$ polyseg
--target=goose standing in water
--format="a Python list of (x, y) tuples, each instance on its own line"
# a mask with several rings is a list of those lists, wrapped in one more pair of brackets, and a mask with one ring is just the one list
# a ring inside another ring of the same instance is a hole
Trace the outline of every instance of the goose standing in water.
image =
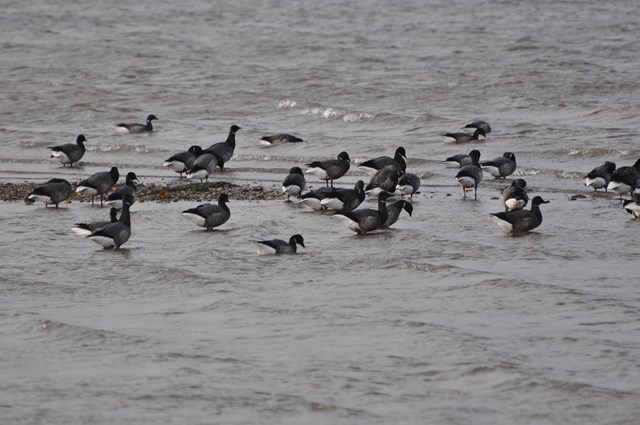
[(539, 196), (535, 196), (532, 201), (532, 205), (530, 210), (522, 210), (494, 213), (490, 214), (495, 222), (506, 230), (515, 233), (524, 233), (538, 227), (542, 222), (542, 214), (540, 210), (539, 205), (550, 202), (544, 200)]
[(194, 163), (196, 159), (202, 152), (201, 147), (197, 145), (193, 145), (186, 151), (180, 152), (172, 156), (163, 163), (163, 167), (167, 167), (180, 174), (180, 178), (182, 178), (183, 173), (187, 172), (188, 170), (192, 168)]
[(119, 249), (121, 245), (128, 241), (131, 235), (131, 227), (130, 214), (129, 210), (131, 199), (127, 197), (124, 201), (121, 215), (117, 222), (108, 224), (105, 226), (97, 230), (87, 238), (90, 239), (101, 246), (105, 249), (111, 249), (109, 248)]
[(507, 187), (502, 190), (500, 200), (505, 211), (511, 211), (523, 209), (528, 204), (528, 195), (524, 188), (528, 185), (524, 179), (516, 179)]
[(52, 178), (44, 184), (35, 188), (26, 198), (25, 201), (30, 202), (43, 202), (46, 209), (49, 204), (53, 204), (58, 209), (58, 204), (70, 198), (73, 191), (71, 184), (66, 180), (58, 178)]
[(607, 187), (610, 181), (612, 173), (616, 170), (616, 164), (606, 160), (604, 164), (594, 168), (585, 176), (585, 186), (591, 187), (596, 191), (603, 188), (607, 191)]
[(515, 171), (516, 167), (516, 160), (515, 155), (511, 152), (505, 152), (502, 157), (496, 158), (490, 161), (482, 161), (481, 166), (482, 170), (488, 173), (496, 179), (500, 178), (504, 179)]
[(153, 114), (149, 114), (146, 119), (146, 124), (134, 123), (120, 123), (116, 125), (116, 132), (125, 134), (130, 133), (136, 133), (153, 132), (153, 127), (151, 121), (159, 119)]
[(86, 151), (84, 143), (87, 141), (84, 135), (78, 135), (75, 144), (69, 143), (57, 146), (49, 147), (51, 151), (51, 158), (58, 158), (65, 168), (67, 163), (71, 167), (83, 157)]
[(76, 188), (76, 192), (91, 195), (92, 205), (94, 205), (94, 200), (95, 196), (100, 195), (101, 207), (103, 204), (103, 195), (109, 191), (117, 182), (119, 178), (119, 172), (117, 167), (113, 167), (107, 172), (100, 172), (94, 174), (88, 178), (81, 181)]
[(345, 221), (344, 222), (347, 228), (358, 234), (364, 234), (375, 230), (382, 229), (384, 224), (388, 218), (388, 213), (386, 205), (386, 200), (391, 196), (386, 192), (381, 192), (378, 196), (378, 206), (377, 210), (368, 208), (358, 209), (348, 212), (338, 212), (336, 216), (344, 217)]
[(230, 201), (226, 193), (219, 194), (219, 196), (217, 205), (208, 203), (200, 205), (194, 208), (188, 209), (182, 212), (182, 216), (199, 226), (210, 230), (223, 224), (229, 220), (230, 216), (230, 210), (226, 204)]
[(356, 182), (356, 183), (353, 189), (336, 189), (324, 195), (320, 202), (321, 206), (327, 209), (342, 212), (351, 211), (358, 207), (365, 199), (364, 182), (360, 180)]
[(401, 171), (404, 173), (406, 169), (406, 150), (402, 147), (398, 147), (396, 150), (393, 158), (387, 156), (383, 156), (368, 160), (357, 166), (371, 176), (372, 176), (379, 170), (386, 167), (391, 167)]
[(417, 193), (418, 189), (420, 188), (421, 182), (420, 178), (416, 174), (410, 173), (405, 173), (399, 177), (396, 189), (400, 194), (402, 196), (409, 195), (412, 200), (413, 195)]
[(386, 229), (397, 222), (402, 211), (405, 210), (409, 215), (411, 217), (413, 210), (413, 206), (409, 201), (401, 200), (388, 205), (387, 207), (388, 216), (382, 227)]
[(87, 237), (91, 235), (96, 231), (102, 228), (111, 223), (114, 223), (118, 221), (116, 208), (110, 208), (110, 221), (100, 221), (90, 222), (76, 223), (72, 230), (76, 234), (83, 237)]
[(464, 195), (463, 198), (466, 198), (466, 191), (474, 187), (474, 199), (477, 199), (477, 188), (482, 180), (483, 176), (482, 170), (479, 164), (480, 152), (477, 150), (472, 150), (469, 154), (473, 163), (461, 167), (455, 178), (458, 183), (462, 186)]
[(306, 180), (302, 171), (300, 167), (293, 167), (289, 170), (289, 174), (285, 178), (282, 184), (282, 188), (283, 192), (287, 195), (287, 202), (290, 202), (290, 196), (295, 195), (299, 200), (302, 192), (306, 186)]
[(306, 164), (307, 168), (306, 173), (310, 174), (314, 174), (321, 179), (325, 181), (328, 187), (331, 182), (331, 187), (333, 187), (333, 181), (345, 175), (350, 167), (350, 159), (348, 153), (343, 151), (338, 155), (337, 159), (333, 159), (321, 161), (316, 161)]
[(133, 172), (129, 172), (126, 177), (125, 184), (117, 189), (108, 196), (105, 204), (110, 207), (113, 207), (119, 210), (121, 210), (123, 206), (123, 201), (127, 196), (130, 201), (130, 207), (136, 202), (137, 196), (137, 191), (136, 184), (138, 181), (136, 174)]
[(203, 150), (203, 153), (208, 153), (213, 154), (220, 158), (220, 161), (217, 166), (219, 166), (222, 172), (225, 163), (229, 161), (233, 156), (235, 150), (236, 144), (235, 136), (237, 131), (242, 128), (236, 125), (231, 125), (228, 136), (225, 142), (216, 143)]

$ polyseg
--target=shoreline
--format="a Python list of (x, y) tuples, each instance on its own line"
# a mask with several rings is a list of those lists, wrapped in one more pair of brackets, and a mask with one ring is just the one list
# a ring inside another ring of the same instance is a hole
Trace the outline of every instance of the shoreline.
[[(179, 183), (175, 184), (141, 183), (137, 184), (137, 202), (175, 202), (180, 201), (211, 202), (216, 201), (219, 195), (224, 192), (232, 199), (254, 201), (287, 199), (280, 188), (275, 186), (268, 188), (261, 185), (251, 185), (247, 184), (239, 185), (222, 181), (207, 183)], [(0, 202), (26, 202), (26, 197), (40, 184), (32, 183), (1, 183), (0, 188)], [(62, 203), (79, 202), (91, 202), (90, 196), (74, 192), (70, 198)]]

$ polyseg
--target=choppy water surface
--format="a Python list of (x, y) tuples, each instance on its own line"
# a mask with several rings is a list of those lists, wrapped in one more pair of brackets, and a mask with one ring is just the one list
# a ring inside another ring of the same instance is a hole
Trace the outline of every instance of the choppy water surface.
[[(612, 194), (593, 194), (582, 185), (583, 174), (606, 160), (630, 166), (640, 155), (637, 139), (639, 6), (634, 2), (407, 2), (395, 6), (382, 2), (196, 2), (140, 2), (134, 4), (9, 2), (0, 17), (2, 60), (0, 64), (0, 181), (43, 181), (59, 175), (73, 182), (117, 164), (122, 173), (132, 170), (145, 182), (174, 182), (177, 177), (160, 165), (176, 151), (224, 140), (231, 124), (241, 125), (236, 154), (221, 180), (279, 186), (288, 168), (346, 150), (356, 162), (406, 147), (409, 169), (424, 180), (410, 219), (405, 213), (390, 232), (355, 237), (335, 218), (280, 201), (231, 201), (232, 219), (218, 230), (205, 233), (179, 215), (195, 203), (137, 203), (132, 210), (133, 236), (121, 251), (111, 252), (70, 234), (74, 222), (107, 218), (108, 211), (75, 201), (56, 209), (13, 203), (0, 204), (2, 255), (0, 329), (2, 336), (0, 403), (4, 423), (252, 423), (633, 424), (640, 414), (638, 227)], [(484, 181), (476, 201), (464, 200), (442, 158), (474, 148), (490, 159), (512, 150), (532, 192), (552, 202), (542, 206), (545, 221), (537, 231), (522, 237), (507, 237), (488, 217), (499, 209), (498, 190), (510, 182)], [(292, 233), (303, 233), (307, 247), (297, 256), (258, 257), (253, 240), (289, 237)], [(439, 136), (479, 117), (492, 123), (493, 131), (483, 143), (445, 145)], [(78, 167), (64, 169), (48, 158), (47, 146), (74, 141), (77, 134), (86, 134), (88, 151)], [(149, 112), (159, 117), (154, 134), (117, 136), (114, 123), (143, 120)], [(288, 131), (305, 139), (303, 144), (265, 148), (256, 143), (262, 135)], [(354, 169), (336, 184), (350, 186), (365, 174)], [(322, 184), (309, 176), (312, 188)]]

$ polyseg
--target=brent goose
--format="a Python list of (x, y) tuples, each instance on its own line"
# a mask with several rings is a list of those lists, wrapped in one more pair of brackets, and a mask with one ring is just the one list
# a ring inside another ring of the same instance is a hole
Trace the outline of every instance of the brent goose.
[(289, 134), (276, 134), (269, 136), (264, 136), (260, 139), (259, 144), (265, 146), (271, 146), (283, 143), (298, 143), (303, 142), (303, 139), (294, 136)]
[(136, 184), (138, 181), (136, 174), (133, 172), (129, 172), (126, 177), (124, 185), (118, 188), (108, 196), (106, 202), (105, 200), (105, 205), (121, 210), (123, 206), (123, 200), (127, 197), (129, 198), (130, 206), (132, 206), (136, 201), (137, 195), (137, 191)]
[(634, 193), (632, 199), (630, 200), (625, 200), (623, 205), (626, 211), (633, 215), (636, 219), (640, 218), (640, 193)]
[(396, 150), (393, 158), (386, 156), (382, 156), (366, 161), (357, 166), (371, 176), (374, 175), (377, 171), (385, 167), (392, 167), (405, 173), (406, 167), (406, 150), (402, 147), (398, 147)]
[(505, 152), (502, 157), (496, 158), (490, 161), (482, 161), (481, 166), (482, 170), (488, 173), (495, 178), (501, 178), (503, 179), (510, 175), (515, 171), (516, 167), (516, 160), (515, 155), (511, 152)]
[(182, 212), (182, 216), (199, 226), (210, 230), (223, 224), (229, 220), (230, 216), (230, 211), (226, 203), (228, 203), (229, 199), (226, 193), (219, 194), (218, 205), (208, 203), (200, 205), (194, 208), (188, 209)]
[(360, 180), (356, 182), (356, 183), (353, 189), (337, 189), (324, 195), (320, 202), (321, 206), (327, 209), (343, 212), (351, 211), (358, 207), (365, 199), (364, 182)]
[(257, 245), (257, 253), (261, 255), (276, 254), (295, 254), (297, 251), (297, 244), (301, 245), (304, 249), (304, 240), (302, 236), (297, 233), (290, 238), (288, 242), (278, 239), (260, 241), (256, 241)]
[(282, 184), (282, 188), (283, 192), (287, 195), (287, 201), (290, 202), (290, 196), (295, 195), (299, 199), (302, 191), (306, 188), (306, 180), (302, 171), (301, 168), (296, 166), (291, 168), (288, 175), (285, 178)]
[(213, 144), (203, 151), (203, 153), (208, 153), (216, 155), (221, 159), (218, 165), (222, 171), (225, 163), (229, 161), (233, 156), (236, 145), (235, 135), (237, 131), (242, 128), (236, 125), (231, 125), (228, 136), (225, 142), (221, 142)]
[(638, 159), (633, 166), (625, 166), (617, 168), (611, 175), (609, 185), (608, 183), (607, 189), (615, 192), (619, 194), (621, 199), (623, 194), (628, 193), (632, 194), (638, 186), (638, 181), (640, 178), (640, 159)]
[(75, 162), (77, 162), (84, 156), (86, 149), (83, 143), (87, 141), (84, 135), (78, 135), (75, 144), (69, 143), (57, 146), (49, 147), (51, 151), (51, 158), (58, 158), (63, 165), (63, 167), (69, 164), (71, 168)]
[(467, 154), (457, 154), (447, 158), (443, 162), (446, 166), (454, 168), (459, 168), (465, 165), (471, 164), (472, 162), (470, 156)]
[(377, 230), (382, 228), (388, 217), (388, 213), (385, 201), (391, 196), (386, 192), (381, 192), (378, 196), (378, 210), (365, 208), (347, 212), (338, 212), (335, 216), (344, 217), (346, 227), (358, 234), (364, 234), (371, 231)]
[(399, 177), (396, 189), (399, 193), (403, 196), (409, 195), (411, 199), (420, 187), (421, 183), (420, 178), (416, 174), (410, 173), (406, 173)]
[(117, 218), (117, 212), (116, 208), (110, 208), (110, 221), (100, 221), (81, 223), (76, 223), (72, 230), (76, 234), (79, 236), (87, 237), (91, 235), (96, 231), (102, 228), (111, 223), (115, 223), (118, 219)]
[(413, 211), (413, 207), (411, 203), (405, 200), (401, 200), (394, 203), (387, 205), (388, 218), (383, 224), (382, 228), (387, 228), (396, 223), (403, 209), (411, 216)]
[(478, 120), (464, 126), (466, 127), (463, 128), (470, 128), (481, 129), (487, 134), (491, 133), (491, 128), (489, 124), (486, 121), (482, 120)]
[(477, 198), (477, 188), (483, 177), (483, 174), (479, 164), (480, 152), (477, 150), (472, 150), (469, 154), (472, 160), (471, 164), (461, 167), (455, 178), (458, 183), (462, 186), (463, 190), (464, 198), (466, 198), (466, 191), (474, 187), (474, 199)]
[(127, 197), (126, 197), (123, 203), (122, 212), (118, 221), (110, 223), (91, 234), (88, 238), (106, 249), (112, 248), (117, 249), (126, 242), (127, 242), (131, 235), (131, 225), (129, 209), (131, 200)]
[(154, 114), (149, 114), (146, 119), (146, 124), (132, 123), (120, 123), (116, 125), (116, 131), (119, 133), (138, 133), (149, 132), (153, 131), (151, 120), (159, 120)]
[(611, 178), (611, 174), (615, 171), (616, 167), (615, 163), (609, 161), (605, 161), (605, 163), (592, 169), (585, 177), (585, 186), (589, 187), (593, 187), (595, 191), (604, 188), (607, 192), (607, 187), (609, 183)]
[(336, 189), (329, 187), (322, 187), (306, 193), (300, 196), (300, 203), (313, 209), (314, 210), (319, 211), (325, 209), (325, 208), (321, 203), (325, 196), (332, 194), (335, 191), (341, 189)]
[(163, 167), (167, 167), (180, 174), (180, 178), (182, 178), (182, 174), (186, 172), (193, 167), (194, 162), (198, 156), (202, 153), (201, 147), (197, 145), (193, 145), (186, 151), (180, 152), (172, 156), (163, 163)]
[(542, 214), (539, 208), (539, 205), (545, 203), (549, 203), (549, 201), (545, 201), (539, 196), (533, 197), (531, 208), (530, 210), (521, 210), (493, 213), (491, 215), (493, 219), (498, 225), (511, 232), (516, 233), (522, 233), (527, 232), (539, 226), (542, 222)]
[(66, 180), (58, 178), (52, 178), (44, 184), (35, 188), (26, 198), (25, 201), (30, 202), (43, 202), (45, 205), (45, 209), (50, 204), (54, 204), (56, 208), (58, 208), (58, 204), (68, 199), (71, 195), (73, 191), (71, 184)]
[(475, 130), (473, 134), (470, 134), (463, 132), (445, 133), (443, 136), (445, 141), (455, 143), (464, 143), (473, 141), (478, 139), (479, 135), (486, 136), (485, 131), (480, 128)]
[(76, 189), (76, 193), (85, 193), (91, 195), (92, 205), (94, 205), (94, 199), (96, 195), (100, 195), (101, 207), (103, 204), (103, 195), (111, 189), (117, 182), (119, 178), (119, 173), (117, 167), (113, 167), (107, 172), (102, 172), (96, 173), (79, 183)]
[(305, 165), (309, 168), (305, 171), (310, 174), (314, 174), (321, 179), (326, 181), (326, 185), (329, 186), (329, 182), (331, 183), (331, 187), (333, 187), (333, 181), (343, 176), (350, 169), (350, 159), (348, 153), (343, 151), (338, 155), (337, 159), (333, 159), (321, 161), (314, 161)]
[(208, 182), (208, 177), (212, 174), (216, 167), (222, 163), (222, 159), (215, 153), (207, 153), (203, 152), (195, 159), (191, 168), (187, 172), (186, 177), (188, 180), (192, 180), (196, 179), (202, 181), (204, 180)]
[(505, 211), (511, 211), (523, 209), (528, 204), (528, 195), (524, 188), (528, 185), (524, 179), (517, 179), (512, 182), (510, 186), (505, 187), (501, 192), (500, 201)]
[(371, 196), (377, 196), (379, 192), (385, 191), (391, 193), (395, 192), (398, 181), (403, 172), (391, 166), (387, 166), (377, 171), (371, 178), (364, 190)]

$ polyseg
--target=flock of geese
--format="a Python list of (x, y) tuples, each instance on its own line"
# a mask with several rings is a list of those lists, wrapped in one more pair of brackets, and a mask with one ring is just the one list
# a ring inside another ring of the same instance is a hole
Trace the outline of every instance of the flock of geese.
[[(306, 172), (326, 182), (325, 186), (306, 192), (305, 172), (298, 166), (292, 167), (282, 183), (282, 190), (288, 201), (293, 196), (303, 205), (318, 211), (328, 211), (343, 218), (347, 228), (358, 234), (387, 229), (398, 220), (403, 209), (411, 216), (413, 209), (412, 200), (421, 184), (419, 176), (406, 170), (406, 150), (398, 146), (393, 157), (382, 156), (362, 162), (357, 166), (371, 176), (368, 184), (359, 179), (353, 188), (335, 188), (333, 182), (349, 172), (351, 160), (347, 152), (340, 152), (336, 159), (319, 160), (306, 164)], [(100, 196), (100, 204), (110, 207), (110, 217), (108, 221), (77, 223), (73, 230), (76, 234), (87, 237), (104, 248), (120, 248), (131, 236), (130, 208), (136, 201), (137, 176), (132, 171), (127, 174), (124, 184), (105, 197), (121, 177), (116, 166), (108, 171), (96, 173), (76, 184), (75, 192), (91, 196), (93, 206), (96, 196)], [(216, 168), (223, 170), (225, 165), (233, 156), (236, 145), (235, 136), (240, 127), (232, 124), (226, 140), (203, 149), (199, 146), (193, 146), (168, 158), (163, 165), (189, 180), (207, 181)], [(529, 201), (525, 179), (518, 178), (502, 190), (500, 200), (503, 211), (490, 214), (495, 222), (509, 232), (522, 233), (537, 228), (543, 221), (540, 205), (549, 202), (536, 195), (532, 200), (530, 209), (525, 209)], [(468, 153), (451, 156), (442, 162), (459, 168), (454, 180), (462, 187), (464, 199), (472, 189), (476, 199), (478, 187), (485, 173), (497, 179), (504, 179), (516, 171), (516, 158), (512, 151), (489, 161), (480, 161), (480, 152), (475, 148)], [(640, 185), (640, 158), (634, 165), (619, 167), (608, 161), (594, 169), (585, 176), (585, 185), (596, 190), (602, 189), (614, 191), (620, 195), (630, 194), (631, 199), (623, 200), (624, 208), (636, 218), (640, 218), (640, 193), (635, 192)], [(228, 195), (222, 192), (216, 204), (207, 203), (183, 211), (182, 216), (197, 225), (210, 230), (227, 222), (231, 215)], [(75, 189), (67, 180), (55, 178), (36, 188), (25, 201), (57, 205), (71, 197)], [(82, 159), (85, 153), (86, 136), (78, 135), (76, 142), (50, 147), (51, 157), (70, 167)], [(256, 242), (258, 254), (288, 254), (297, 252), (297, 245), (305, 247), (302, 235), (295, 234), (287, 241), (276, 239)], [(477, 140), (491, 132), (491, 126), (485, 121), (473, 121), (458, 132), (444, 133), (444, 140), (456, 143), (463, 143)], [(131, 123), (118, 123), (115, 130), (120, 133), (141, 133), (153, 131), (152, 121), (159, 119), (154, 115), (148, 115), (145, 124)], [(261, 138), (260, 144), (300, 143), (304, 140), (288, 134), (276, 134)], [(358, 208), (367, 196), (377, 198), (377, 208)], [(393, 203), (388, 200), (399, 193), (400, 199)]]

